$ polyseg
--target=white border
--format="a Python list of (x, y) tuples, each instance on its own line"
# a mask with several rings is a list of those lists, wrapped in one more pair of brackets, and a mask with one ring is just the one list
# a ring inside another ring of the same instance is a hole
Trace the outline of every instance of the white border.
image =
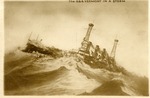
[[(150, 96), (140, 97), (142, 96), (5, 96), (4, 93), (4, 79), (3, 81), (4, 77), (3, 75), (4, 73), (4, 1), (46, 1), (44, 0), (0, 0), (0, 98), (11, 98), (9, 97), (14, 98), (42, 98), (40, 97), (44, 98), (42, 97), (47, 98), (67, 98), (65, 97), (73, 98), (77, 98), (75, 97), (80, 98), (121, 98), (119, 97), (124, 98), (146, 98)], [(150, 36), (149, 30), (150, 28), (149, 21), (150, 13), (149, 15), (150, 10), (149, 12), (150, 6), (149, 7), (150, 3), (149, 1), (148, 4), (148, 44), (149, 48), (148, 46), (149, 50), (148, 48), (149, 52), (148, 50), (149, 55), (148, 57), (150, 61), (150, 38), (149, 40)], [(49, 1), (61, 1), (59, 0), (46, 0)], [(68, 0), (60, 0), (63, 1), (70, 1)], [(141, 1), (139, 0), (132, 0), (133, 1)], [(146, 0), (140, 0), (143, 1), (148, 1)], [(148, 69), (150, 69), (150, 68), (148, 65)], [(126, 0), (126, 1), (130, 1), (130, 0)], [(150, 95), (150, 91), (149, 89), (149, 93)], [(150, 74), (149, 70), (148, 73)], [(150, 65), (150, 63), (148, 64), (149, 65)], [(150, 89), (150, 84), (149, 87)]]

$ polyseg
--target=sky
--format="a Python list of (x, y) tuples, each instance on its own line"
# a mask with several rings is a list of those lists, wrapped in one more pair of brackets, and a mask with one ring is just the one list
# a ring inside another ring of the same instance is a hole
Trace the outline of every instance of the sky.
[(5, 53), (9, 52), (19, 46), (23, 48), (26, 44), (31, 32), (32, 32), (31, 39), (36, 39), (39, 34), (39, 39), (43, 39), (42, 43), (47, 46), (54, 46), (58, 48), (66, 50), (71, 49), (78, 49), (81, 45), (82, 40), (86, 33), (89, 23), (93, 23), (94, 25), (90, 38), (94, 45), (99, 45), (101, 49), (106, 48), (107, 52), (110, 54), (115, 38), (119, 40), (116, 53), (116, 60), (118, 64), (124, 67), (130, 71), (136, 73), (140, 75), (144, 75), (148, 76), (148, 1), (128, 1), (124, 3), (69, 3), (68, 1), (64, 2), (40, 1), (36, 2), (32, 1), (24, 2), (26, 1), (18, 2), (13, 2), (5, 1), (4, 8), (4, 16), (5, 44)]

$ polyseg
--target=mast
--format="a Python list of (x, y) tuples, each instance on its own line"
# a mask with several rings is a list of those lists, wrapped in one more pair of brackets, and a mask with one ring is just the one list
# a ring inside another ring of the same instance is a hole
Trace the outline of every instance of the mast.
[(120, 41), (116, 39), (115, 38), (114, 43), (110, 56), (111, 57), (114, 59), (115, 59), (115, 55), (117, 46), (117, 43)]
[(89, 39), (91, 32), (93, 26), (95, 26), (91, 23), (90, 23), (86, 34), (85, 39), (87, 41), (89, 41)]
[(89, 39), (91, 32), (92, 29), (94, 25), (91, 23), (90, 23), (85, 37), (84, 38), (81, 44), (82, 44), (81, 48), (78, 50), (84, 52), (84, 53), (88, 53), (89, 52), (89, 48), (90, 44)]
[(36, 39), (37, 40), (38, 40), (39, 34), (38, 35)]
[(30, 40), (32, 33), (31, 31), (29, 38), (27, 39)]

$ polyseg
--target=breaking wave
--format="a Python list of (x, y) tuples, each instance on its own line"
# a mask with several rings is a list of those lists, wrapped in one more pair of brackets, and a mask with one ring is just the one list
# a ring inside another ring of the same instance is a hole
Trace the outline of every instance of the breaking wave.
[[(142, 95), (148, 95), (148, 91), (146, 87), (149, 83), (144, 81), (148, 81), (148, 79), (144, 77), (145, 78), (138, 77), (131, 75), (132, 76), (127, 76), (121, 73), (117, 73), (109, 71), (105, 69), (95, 68), (95, 69), (84, 63), (84, 61), (79, 58), (75, 56), (67, 57), (63, 57), (55, 59), (51, 57), (45, 57), (37, 58), (36, 55), (25, 53), (23, 53), (18, 51), (15, 53), (9, 54), (9, 56), (5, 56), (5, 74), (4, 78), (5, 82), (5, 94), (8, 95)], [(135, 79), (138, 80), (142, 81), (145, 85), (144, 87), (140, 89), (139, 85), (141, 82), (137, 84), (135, 80)]]

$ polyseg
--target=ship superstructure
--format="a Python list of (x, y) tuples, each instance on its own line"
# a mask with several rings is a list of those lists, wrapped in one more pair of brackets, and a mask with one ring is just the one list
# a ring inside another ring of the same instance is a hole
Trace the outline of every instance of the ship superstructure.
[(94, 25), (95, 24), (90, 23), (86, 34), (82, 41), (81, 46), (79, 49), (78, 54), (80, 54), (86, 63), (87, 63), (93, 67), (108, 68), (106, 69), (113, 70), (117, 70), (115, 58), (115, 54), (117, 46), (117, 44), (119, 40), (115, 39), (114, 42), (114, 43), (110, 56), (109, 55), (104, 47), (102, 50), (101, 50), (99, 45), (95, 45), (95, 47), (92, 42), (92, 41), (89, 40), (92, 29)]

